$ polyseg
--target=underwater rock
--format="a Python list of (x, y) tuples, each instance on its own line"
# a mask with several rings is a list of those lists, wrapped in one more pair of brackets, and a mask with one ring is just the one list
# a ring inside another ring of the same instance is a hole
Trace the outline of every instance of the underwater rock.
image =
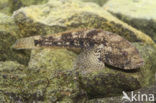
[[(123, 90), (128, 91), (135, 90), (153, 83), (148, 81), (153, 77), (153, 74), (150, 68), (153, 68), (155, 57), (153, 46), (145, 46), (145, 48), (139, 44), (135, 44), (139, 51), (149, 51), (142, 56), (145, 60), (145, 66), (138, 71), (128, 72), (117, 70), (111, 67), (107, 67), (101, 70), (96, 70), (89, 74), (85, 74), (80, 70), (74, 70), (73, 68), (74, 62), (77, 56), (76, 54), (63, 48), (61, 49), (52, 48), (50, 49), (45, 48), (45, 49), (32, 50), (31, 57), (28, 68), (17, 66), (20, 69), (10, 70), (1, 73), (10, 75), (8, 76), (1, 77), (1, 90), (5, 91), (4, 93), (8, 100), (12, 100), (17, 101), (28, 103), (37, 102), (43, 102), (51, 103), (55, 102), (70, 103), (74, 103), (79, 100), (83, 103), (87, 99), (87, 95), (90, 98), (114, 96), (121, 94)], [(143, 45), (155, 43), (152, 40), (152, 39), (145, 34), (137, 30), (117, 19), (107, 12), (95, 4), (91, 3), (84, 3), (77, 1), (72, 0), (62, 1), (58, 1), (52, 0), (48, 3), (43, 5), (32, 6), (23, 8), (19, 10), (14, 13), (14, 19), (16, 23), (20, 29), (20, 37), (24, 37), (36, 35), (44, 35), (56, 33), (67, 30), (77, 28), (95, 28), (102, 29), (107, 31), (114, 32), (120, 35), (131, 42), (136, 41), (140, 41), (144, 42)], [(149, 48), (153, 49), (152, 50), (152, 54), (150, 50), (145, 50)], [(9, 64), (8, 62), (5, 62), (5, 66)], [(147, 78), (145, 76), (143, 79), (143, 72)], [(147, 58), (150, 54), (151, 58), (148, 58)], [(154, 59), (151, 63), (151, 59), (152, 58)], [(146, 82), (145, 85), (142, 83)], [(152, 77), (150, 74), (152, 73)]]
[[(126, 103), (132, 103), (128, 101), (126, 102), (127, 101), (124, 102), (122, 99), (123, 95), (121, 96), (110, 97), (104, 98), (98, 98), (89, 100), (85, 103), (114, 103), (115, 100), (115, 103), (124, 103), (122, 102)], [(133, 92), (133, 93), (137, 95), (135, 96), (137, 100), (138, 100), (138, 95), (139, 96), (141, 97), (139, 99), (142, 100), (140, 99), (142, 97), (140, 95), (146, 94), (147, 95), (147, 101), (149, 98), (148, 97), (152, 97), (148, 95), (150, 94), (154, 95), (155, 98), (156, 94), (156, 84), (154, 85), (150, 85), (152, 86), (142, 88)], [(143, 103), (147, 103), (146, 98), (143, 98), (144, 101), (140, 101), (142, 102), (138, 101), (133, 101), (133, 103), (139, 103), (137, 102)], [(131, 96), (131, 92), (126, 92), (131, 99), (132, 97)], [(155, 99), (154, 97), (155, 100), (152, 102), (148, 102), (151, 103), (156, 103), (154, 101), (156, 101), (156, 97)]]
[(21, 63), (26, 65), (28, 63), (29, 59), (30, 51), (26, 50), (28, 51), (23, 50), (17, 51), (12, 49), (11, 47), (15, 41), (19, 38), (18, 33), (18, 28), (11, 17), (5, 15), (0, 13), (0, 61), (4, 61), (9, 60), (17, 61)]
[(143, 87), (151, 85), (153, 85), (156, 81), (155, 77), (156, 73), (156, 67), (155, 69), (156, 65), (156, 61), (155, 63), (156, 59), (156, 50), (155, 46), (142, 43), (133, 43), (134, 46), (138, 49), (140, 54), (144, 60), (144, 64), (145, 62), (144, 67), (143, 65), (140, 69), (141, 76), (142, 74), (141, 78), (138, 78), (138, 82), (139, 80), (142, 86)]
[(0, 11), (1, 13), (10, 14), (9, 11), (9, 7), (8, 0), (0, 0)]
[(119, 18), (119, 19), (124, 21), (125, 22), (141, 31), (146, 33), (147, 34), (155, 41), (156, 41), (156, 34), (155, 36), (156, 30), (156, 16), (154, 12), (152, 11), (156, 11), (155, 5), (156, 7), (156, 1), (152, 0), (134, 0), (110, 0), (104, 5), (103, 6), (104, 10), (108, 10), (109, 11)]
[(14, 36), (17, 36), (18, 38), (18, 34), (19, 30), (18, 32), (18, 27), (15, 23), (12, 17), (5, 15), (7, 14), (0, 13), (0, 31), (5, 31), (9, 33)]
[(126, 39), (130, 41), (142, 41), (150, 44), (154, 43), (150, 37), (143, 33), (130, 26), (113, 16), (102, 8), (97, 5), (93, 3), (84, 3), (79, 1), (73, 0), (60, 1), (56, 0), (51, 0), (46, 4), (33, 6), (22, 8), (16, 11), (13, 16), (16, 23), (19, 27), (21, 32), (21, 35), (24, 37), (36, 35), (44, 35), (57, 33), (62, 31), (69, 30), (76, 28), (76, 29), (81, 28), (96, 28), (101, 29), (105, 31), (108, 31), (116, 33), (120, 35)]
[[(84, 93), (90, 97), (94, 98), (97, 97), (104, 97), (117, 95), (123, 90), (127, 91), (139, 89), (141, 87), (139, 82), (136, 80), (137, 76), (139, 76), (139, 73), (126, 73), (121, 71), (115, 70), (108, 68), (104, 68), (103, 70), (99, 71), (96, 70), (86, 75), (83, 74), (84, 72), (80, 70), (81, 71), (75, 70), (73, 68), (74, 62), (76, 58), (76, 55), (71, 52), (68, 51), (63, 49), (58, 49), (54, 51), (52, 50), (54, 49), (44, 49), (42, 50), (33, 50), (29, 64), (29, 68), (36, 69), (40, 69), (40, 71), (44, 71), (41, 73), (47, 73), (44, 75), (48, 76), (56, 75), (60, 74), (65, 75), (67, 72), (67, 74), (72, 73), (72, 75), (70, 74), (69, 77), (74, 78), (73, 76), (75, 75), (77, 79), (76, 78), (75, 82), (71, 83), (73, 81), (72, 79), (68, 78), (66, 80), (58, 79), (50, 79), (52, 84), (51, 84), (53, 88), (49, 87), (48, 91), (48, 95), (51, 95), (47, 98), (51, 98), (51, 96), (57, 98), (56, 94), (57, 93), (57, 95), (61, 95), (61, 92), (53, 92), (55, 93), (49, 92), (54, 90), (56, 91), (60, 88), (63, 88), (69, 85), (66, 84), (72, 83), (70, 84), (72, 85), (76, 85), (71, 87), (69, 88), (77, 91), (74, 91), (79, 93), (76, 94), (82, 96), (78, 91), (79, 89), (81, 90), (82, 88), (83, 93)], [(56, 83), (62, 83), (64, 84), (54, 84)], [(63, 78), (61, 75), (59, 78)], [(63, 74), (62, 73), (62, 71), (64, 71)], [(108, 92), (108, 90), (110, 91), (112, 92)], [(84, 98), (88, 98), (86, 97), (84, 96)], [(77, 84), (74, 83), (78, 82), (77, 83)], [(73, 95), (72, 92), (71, 95)]]
[(13, 12), (18, 9), (22, 7), (31, 6), (29, 5), (34, 5), (43, 4), (47, 2), (49, 0), (0, 0), (0, 12), (5, 14), (8, 15), (12, 15)]
[[(16, 62), (7, 61), (5, 62), (0, 62), (0, 66), (1, 82), (0, 80), (1, 85), (0, 90), (3, 91), (0, 95), (5, 95), (6, 100), (19, 101), (26, 103), (31, 102), (29, 103), (36, 102), (50, 102), (52, 103), (57, 101), (62, 102), (77, 103), (74, 101), (81, 101), (78, 103), (85, 103), (88, 97), (93, 99), (99, 97), (101, 98), (119, 95), (124, 91), (129, 91), (138, 89), (145, 86), (152, 85), (152, 81), (147, 82), (152, 79), (154, 75), (155, 68), (150, 69), (156, 59), (155, 54), (155, 50), (151, 45), (147, 45), (143, 44), (134, 44), (139, 50), (143, 56), (145, 60), (145, 67), (141, 68), (140, 67), (140, 71), (133, 72), (129, 72), (121, 71), (110, 68), (105, 68), (101, 70), (96, 70), (89, 74), (84, 74), (84, 72), (80, 70), (74, 70), (73, 68), (74, 62), (77, 56), (74, 53), (64, 49), (49, 49), (33, 50), (31, 56), (28, 68), (26, 68), (20, 64)], [(144, 55), (143, 51), (147, 51)], [(147, 77), (144, 77), (144, 73), (145, 75)], [(142, 85), (144, 83), (147, 85)]]
[(91, 70), (93, 71), (88, 73), (86, 72), (90, 70), (91, 69), (86, 70), (85, 68), (86, 71), (81, 70), (81, 68), (78, 69), (80, 75), (81, 87), (85, 90), (86, 90), (90, 98), (99, 97), (106, 97), (118, 95), (122, 93), (122, 91), (130, 91), (138, 89), (142, 87), (146, 87), (152, 85), (156, 82), (155, 77), (156, 70), (155, 67), (156, 53), (156, 49), (154, 46), (145, 44), (143, 43), (133, 43), (134, 47), (135, 45), (139, 51), (145, 62), (145, 65), (142, 67), (137, 71), (128, 71), (130, 72), (122, 71), (118, 70), (118, 69), (106, 66), (106, 68), (98, 70), (98, 69)]
[[(44, 49), (40, 50), (32, 50), (31, 58), (28, 67), (32, 70), (39, 70), (41, 73), (42, 74), (46, 76), (46, 77), (49, 81), (49, 85), (46, 90), (47, 91), (45, 97), (47, 101), (54, 103), (57, 101), (62, 101), (72, 103), (74, 102), (68, 102), (71, 101), (79, 101), (78, 98), (81, 98), (80, 100), (86, 99), (86, 97), (82, 95), (81, 96), (81, 92), (83, 93), (79, 87), (79, 84), (77, 80), (76, 79), (76, 75), (74, 71), (73, 72), (73, 67), (76, 56), (77, 55), (72, 52), (68, 51), (64, 49)], [(80, 97), (82, 96), (82, 98)]]
[(21, 82), (22, 78), (26, 77), (26, 75), (23, 71), (25, 70), (25, 67), (22, 65), (16, 62), (12, 61), (7, 61), (3, 62), (0, 62), (0, 98), (3, 98), (0, 100), (4, 102), (1, 103), (7, 103), (12, 101), (13, 102), (12, 98), (10, 97), (12, 96), (16, 97), (16, 95), (14, 95), (19, 93), (20, 94), (21, 89), (25, 90), (23, 89), (25, 88), (20, 88), (24, 85), (25, 85), (27, 84), (22, 84)]
[[(31, 57), (31, 59), (29, 65), (30, 68), (42, 68), (54, 71), (60, 68), (60, 69), (63, 68), (66, 70), (75, 71), (79, 74), (78, 77), (79, 78), (78, 80), (80, 84), (80, 88), (84, 89), (87, 93), (87, 95), (91, 98), (100, 97), (104, 97), (113, 96), (121, 94), (123, 90), (126, 91), (130, 91), (138, 89), (142, 87), (150, 85), (154, 82), (150, 81), (154, 75), (155, 68), (154, 70), (154, 67), (151, 71), (150, 66), (154, 64), (154, 59), (156, 59), (154, 56), (155, 55), (154, 52), (155, 52), (154, 47), (150, 46), (141, 46), (145, 44), (133, 44), (136, 45), (140, 52), (141, 51), (147, 51), (147, 53), (143, 57), (145, 61), (145, 66), (139, 69), (141, 70), (137, 71), (134, 71), (130, 72), (120, 71), (120, 70), (109, 67), (110, 68), (107, 67), (99, 70), (97, 69), (92, 70), (92, 72), (88, 73), (80, 68), (81, 69), (74, 70), (72, 69), (76, 56), (76, 54), (73, 54), (73, 53), (63, 49), (44, 49), (40, 51), (41, 50), (33, 50)], [(150, 58), (146, 58), (148, 57), (152, 57), (153, 59), (153, 63), (149, 64)], [(153, 49), (152, 51), (149, 49)], [(90, 70), (89, 68), (88, 71)]]
[(48, 0), (8, 0), (9, 5), (10, 9), (10, 13), (13, 13), (14, 11), (19, 9), (19, 8), (28, 6), (33, 5), (37, 5), (46, 3)]
[(38, 68), (42, 69), (43, 68), (53, 70), (61, 69), (68, 70), (73, 68), (74, 63), (76, 56), (77, 55), (72, 52), (62, 48), (63, 49), (57, 49), (53, 48), (55, 49), (50, 48), (52, 49), (47, 48), (47, 49), (32, 50), (31, 56), (29, 64), (29, 68)]
[[(81, 101), (78, 103), (82, 103), (83, 99), (86, 99), (86, 96), (84, 96), (84, 92), (80, 89), (78, 83), (74, 80), (77, 78), (74, 78), (74, 73), (71, 72), (70, 69), (68, 71), (68, 66), (64, 68), (59, 67), (59, 63), (57, 64), (53, 64), (58, 66), (58, 68), (48, 68), (44, 67), (36, 68), (30, 67), (32, 68), (27, 68), (20, 64), (16, 62), (11, 61), (7, 61), (5, 62), (0, 62), (0, 98), (4, 98), (0, 101), (2, 101), (5, 103), (11, 102), (16, 103), (18, 102), (23, 103), (43, 102), (43, 103), (47, 102), (48, 103), (55, 103), (59, 101), (66, 103), (76, 103), (73, 101)], [(53, 60), (58, 60), (55, 58), (53, 58)], [(66, 60), (61, 59), (64, 61)]]
[(101, 6), (103, 6), (103, 4), (104, 4), (109, 0), (82, 0), (80, 1), (87, 2), (92, 2), (96, 3)]

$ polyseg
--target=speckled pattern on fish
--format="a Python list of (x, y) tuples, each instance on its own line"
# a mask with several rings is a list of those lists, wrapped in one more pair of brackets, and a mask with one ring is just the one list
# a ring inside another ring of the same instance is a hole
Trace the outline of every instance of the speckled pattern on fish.
[[(90, 48), (98, 47), (99, 45), (103, 45), (103, 48), (99, 51), (100, 53), (100, 57), (98, 57), (99, 62), (101, 62), (101, 61), (106, 64), (114, 67), (126, 70), (135, 69), (139, 68), (140, 67), (144, 64), (143, 61), (143, 60), (140, 56), (138, 51), (130, 42), (118, 35), (107, 31), (103, 31), (98, 29), (89, 29), (91, 30), (85, 29), (79, 29), (81, 30), (69, 31), (61, 33), (60, 33), (56, 36), (53, 35), (43, 36), (34, 37), (33, 39), (33, 43), (34, 47), (52, 47), (71, 48), (79, 48), (83, 49)], [(17, 41), (14, 46), (16, 48), (21, 48), (23, 47), (18, 47), (19, 44), (25, 40), (26, 39), (22, 39), (22, 40)], [(22, 43), (23, 45), (28, 43)], [(25, 48), (26, 47), (22, 48), (25, 49)]]

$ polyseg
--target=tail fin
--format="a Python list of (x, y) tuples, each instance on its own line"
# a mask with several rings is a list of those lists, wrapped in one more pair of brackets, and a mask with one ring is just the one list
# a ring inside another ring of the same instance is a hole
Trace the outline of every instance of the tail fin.
[(35, 46), (34, 41), (35, 40), (40, 38), (40, 36), (32, 36), (34, 37), (30, 37), (22, 38), (16, 41), (15, 44), (13, 44), (11, 48), (20, 50), (21, 49), (36, 49), (39, 47)]

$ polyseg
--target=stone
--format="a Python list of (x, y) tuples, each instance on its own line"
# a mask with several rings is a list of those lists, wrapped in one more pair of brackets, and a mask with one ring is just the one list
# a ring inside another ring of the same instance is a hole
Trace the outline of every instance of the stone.
[(8, 0), (9, 2), (8, 1), (10, 8), (10, 12), (12, 13), (17, 10), (23, 7), (34, 5), (44, 4), (45, 3), (49, 1), (47, 0), (36, 0), (38, 1), (32, 0)]
[[(111, 15), (111, 14), (101, 8), (97, 5), (92, 3), (83, 3), (79, 1), (70, 0), (64, 1), (65, 0), (59, 1), (52, 0), (46, 4), (27, 7), (21, 9), (15, 12), (13, 17), (16, 23), (20, 29), (20, 33), (18, 34), (21, 38), (36, 35), (46, 35), (50, 34), (54, 35), (63, 31), (71, 29), (80, 28), (96, 28), (101, 29), (107, 31), (113, 32), (132, 42), (142, 42), (141, 44), (137, 43), (133, 45), (139, 50), (141, 55), (145, 61), (145, 65), (137, 71), (129, 72), (122, 71), (107, 67), (101, 70), (95, 70), (90, 73), (84, 74), (80, 69), (76, 70), (73, 69), (74, 62), (78, 54), (76, 54), (63, 48), (50, 48), (52, 49), (44, 48), (32, 50), (30, 61), (27, 67), (21, 66), (17, 66), (19, 69), (4, 71), (1, 72), (1, 74), (5, 74), (7, 78), (1, 76), (1, 90), (5, 91), (3, 93), (9, 102), (9, 100), (28, 103), (36, 102), (40, 102), (42, 103), (46, 102), (75, 103), (76, 101), (80, 101), (80, 103), (84, 103), (90, 98), (94, 99), (99, 97), (102, 98), (109, 96), (109, 97), (119, 95), (121, 94), (123, 90), (128, 91), (139, 89), (139, 88), (151, 85), (154, 81), (153, 77), (155, 72), (154, 66), (155, 56), (155, 51), (154, 46), (149, 44), (154, 44), (151, 38), (145, 34), (135, 29)], [(8, 65), (10, 62), (6, 61), (5, 65)], [(14, 64), (11, 64), (9, 68)]]
[(110, 0), (105, 4), (103, 6), (104, 10), (108, 10), (121, 20), (136, 28), (141, 31), (147, 34), (155, 41), (156, 41), (156, 35), (155, 37), (156, 27), (156, 17), (155, 13), (152, 12), (155, 11), (156, 11), (155, 5), (156, 7), (156, 1), (152, 0), (121, 0)]
[(150, 37), (143, 33), (130, 26), (116, 18), (106, 11), (97, 5), (93, 3), (84, 3), (80, 1), (72, 0), (60, 1), (51, 0), (46, 4), (42, 5), (38, 5), (22, 8), (16, 11), (13, 16), (16, 23), (19, 26), (21, 33), (22, 36), (25, 37), (37, 35), (44, 35), (53, 34), (64, 31), (69, 30), (76, 28), (76, 29), (81, 28), (96, 28), (101, 29), (105, 31), (109, 31), (120, 35), (126, 39), (130, 41), (142, 41), (150, 44), (154, 43)]
[(38, 1), (32, 0), (0, 0), (0, 12), (5, 14), (11, 16), (13, 12), (23, 7), (33, 5), (37, 5), (46, 3), (48, 0), (36, 0)]
[[(0, 89), (6, 92), (2, 92), (2, 97), (7, 97), (7, 100), (26, 102), (26, 103), (35, 101), (40, 102), (54, 102), (58, 101), (64, 103), (62, 102), (76, 103), (73, 101), (81, 101), (78, 103), (85, 103), (87, 100), (87, 98), (91, 98), (95, 100), (88, 100), (92, 103), (97, 100), (95, 98), (102, 98), (107, 99), (106, 97), (111, 97), (113, 96), (114, 100), (118, 100), (114, 96), (118, 96), (122, 94), (122, 91), (133, 91), (142, 87), (146, 87), (154, 84), (155, 80), (154, 78), (155, 74), (155, 51), (156, 51), (152, 45), (148, 45), (143, 43), (134, 43), (133, 45), (137, 47), (137, 48), (141, 54), (145, 61), (145, 66), (139, 69), (141, 71), (130, 72), (126, 72), (112, 69), (107, 67), (101, 70), (95, 70), (90, 73), (84, 74), (82, 70), (74, 70), (73, 68), (74, 62), (76, 58), (76, 54), (70, 51), (63, 49), (55, 49), (57, 48), (52, 49), (44, 48), (46, 49), (33, 50), (31, 56), (29, 64), (27, 68), (16, 62), (8, 61), (4, 62), (0, 62), (1, 85)], [(98, 102), (102, 100), (98, 99)], [(110, 99), (108, 98), (108, 102)]]
[[(39, 67), (35, 67), (34, 63), (32, 67), (32, 63), (30, 62), (31, 63), (29, 67), (26, 67), (16, 62), (12, 61), (10, 61), (0, 62), (0, 92), (0, 98), (2, 98), (0, 101), (7, 102), (13, 102), (17, 103), (18, 102), (22, 103), (43, 102), (54, 103), (59, 101), (61, 102), (76, 103), (73, 101), (81, 101), (86, 98), (83, 93), (81, 89), (79, 89), (78, 85), (75, 79), (76, 79), (73, 72), (66, 68), (71, 65), (65, 64), (63, 64), (68, 66), (61, 68), (61, 64), (65, 63), (66, 60), (62, 59), (62, 63), (58, 63), (57, 65), (55, 61), (56, 59), (57, 62), (58, 58), (50, 58), (53, 56), (49, 56), (49, 60), (50, 59), (54, 61), (48, 61), (51, 62), (55, 62), (50, 65), (57, 66), (59, 68), (55, 68), (48, 66), (46, 68), (44, 63), (41, 67), (41, 65), (35, 65)], [(77, 100), (78, 97), (80, 100)], [(82, 103), (84, 102), (80, 102), (78, 103)], [(81, 100), (80, 98), (82, 95)]]
[(96, 3), (101, 6), (102, 6), (109, 0), (81, 0), (84, 2), (92, 2)]
[(9, 9), (9, 7), (8, 0), (0, 0), (0, 12), (3, 13), (10, 15), (8, 14), (10, 14)]
[[(125, 102), (123, 103), (127, 102), (126, 103), (130, 103), (132, 102), (126, 101), (128, 102), (122, 100), (123, 95), (121, 96), (110, 97), (104, 98), (98, 98), (89, 100), (85, 103), (113, 103), (115, 100), (115, 103), (120, 103)], [(138, 90), (134, 91), (133, 90), (134, 94), (138, 94), (136, 96), (137, 98), (139, 94), (137, 93), (140, 93), (140, 95), (145, 94), (149, 97), (151, 97), (147, 95), (151, 94), (155, 96), (154, 97), (156, 96), (156, 85), (150, 85), (152, 86), (142, 88)], [(155, 97), (153, 102), (151, 101), (152, 102), (149, 101), (145, 101), (146, 100), (145, 97), (143, 102), (142, 100), (141, 103), (147, 103), (147, 102), (151, 103), (155, 103), (156, 100)], [(130, 96), (131, 99), (132, 97), (131, 96), (131, 92), (127, 92), (128, 96)], [(133, 102), (133, 103), (137, 103), (141, 101), (134, 101)], [(136, 99), (138, 100), (138, 98)]]
[(4, 15), (6, 14), (1, 14), (0, 12), (0, 61), (4, 61), (9, 60), (17, 61), (23, 64), (27, 65), (29, 60), (30, 51), (28, 50), (24, 51), (26, 50), (17, 51), (12, 49), (11, 47), (15, 41), (19, 38), (18, 33), (19, 33), (18, 28), (11, 17)]
[[(21, 93), (18, 91), (21, 91), (22, 88), (23, 90), (25, 89), (20, 87), (22, 87), (26, 84), (22, 84), (21, 81), (25, 76), (26, 78), (26, 74), (22, 71), (25, 71), (25, 66), (22, 65), (16, 62), (12, 61), (6, 61), (4, 62), (0, 61), (0, 92), (1, 90), (0, 94), (0, 98), (3, 98), (0, 100), (4, 102), (1, 103), (5, 102), (4, 103), (13, 101), (12, 98), (15, 97), (19, 94), (17, 93)], [(11, 99), (10, 97), (11, 95), (12, 97)]]
[(138, 79), (140, 82), (142, 86), (143, 87), (153, 85), (156, 81), (155, 77), (156, 71), (155, 67), (156, 65), (155, 61), (156, 59), (156, 50), (155, 46), (151, 45), (149, 45), (142, 43), (133, 43), (133, 44), (138, 50), (140, 54), (143, 58), (144, 59), (144, 63), (145, 63), (143, 67), (140, 68), (140, 72), (142, 76), (141, 75), (140, 79)]
[[(72, 52), (70, 52), (64, 49), (44, 49), (40, 50), (33, 50), (32, 52), (30, 61), (28, 66), (31, 70), (35, 70), (40, 71), (41, 74), (39, 75), (45, 75), (46, 77), (49, 81), (49, 86), (47, 86), (46, 91), (47, 91), (44, 97), (46, 99), (44, 102), (47, 100), (49, 102), (63, 102), (76, 103), (73, 101), (77, 100), (75, 101), (77, 102), (87, 98), (84, 95), (85, 91), (81, 90), (81, 88), (79, 88), (79, 84), (75, 72), (73, 71), (73, 67), (76, 56), (77, 55)], [(82, 99), (77, 99), (77, 98), (81, 98)]]
[[(146, 64), (137, 71), (128, 72), (122, 71), (109, 67), (109, 69), (106, 65), (106, 68), (98, 70), (99, 69), (95, 69), (91, 71), (93, 72), (86, 73), (84, 74), (84, 71), (80, 68), (78, 71), (81, 79), (81, 83), (80, 83), (82, 88), (87, 91), (89, 97), (92, 98), (99, 97), (97, 98), (108, 97), (116, 96), (122, 94), (122, 91), (132, 91), (136, 90), (140, 88), (147, 87), (154, 84), (156, 82), (155, 78), (156, 68), (155, 70), (156, 49), (154, 46), (145, 44), (143, 43), (133, 43), (134, 46), (139, 50), (140, 54), (143, 58)], [(87, 72), (87, 68), (86, 70), (85, 72)], [(90, 70), (89, 68), (88, 71)]]

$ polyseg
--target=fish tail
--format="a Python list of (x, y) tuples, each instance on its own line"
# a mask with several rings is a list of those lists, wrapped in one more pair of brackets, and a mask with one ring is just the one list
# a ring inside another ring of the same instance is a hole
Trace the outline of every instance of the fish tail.
[(35, 46), (34, 40), (40, 37), (38, 36), (32, 36), (34, 37), (30, 37), (22, 38), (16, 41), (11, 47), (11, 48), (20, 50), (21, 49), (36, 49), (39, 47)]

